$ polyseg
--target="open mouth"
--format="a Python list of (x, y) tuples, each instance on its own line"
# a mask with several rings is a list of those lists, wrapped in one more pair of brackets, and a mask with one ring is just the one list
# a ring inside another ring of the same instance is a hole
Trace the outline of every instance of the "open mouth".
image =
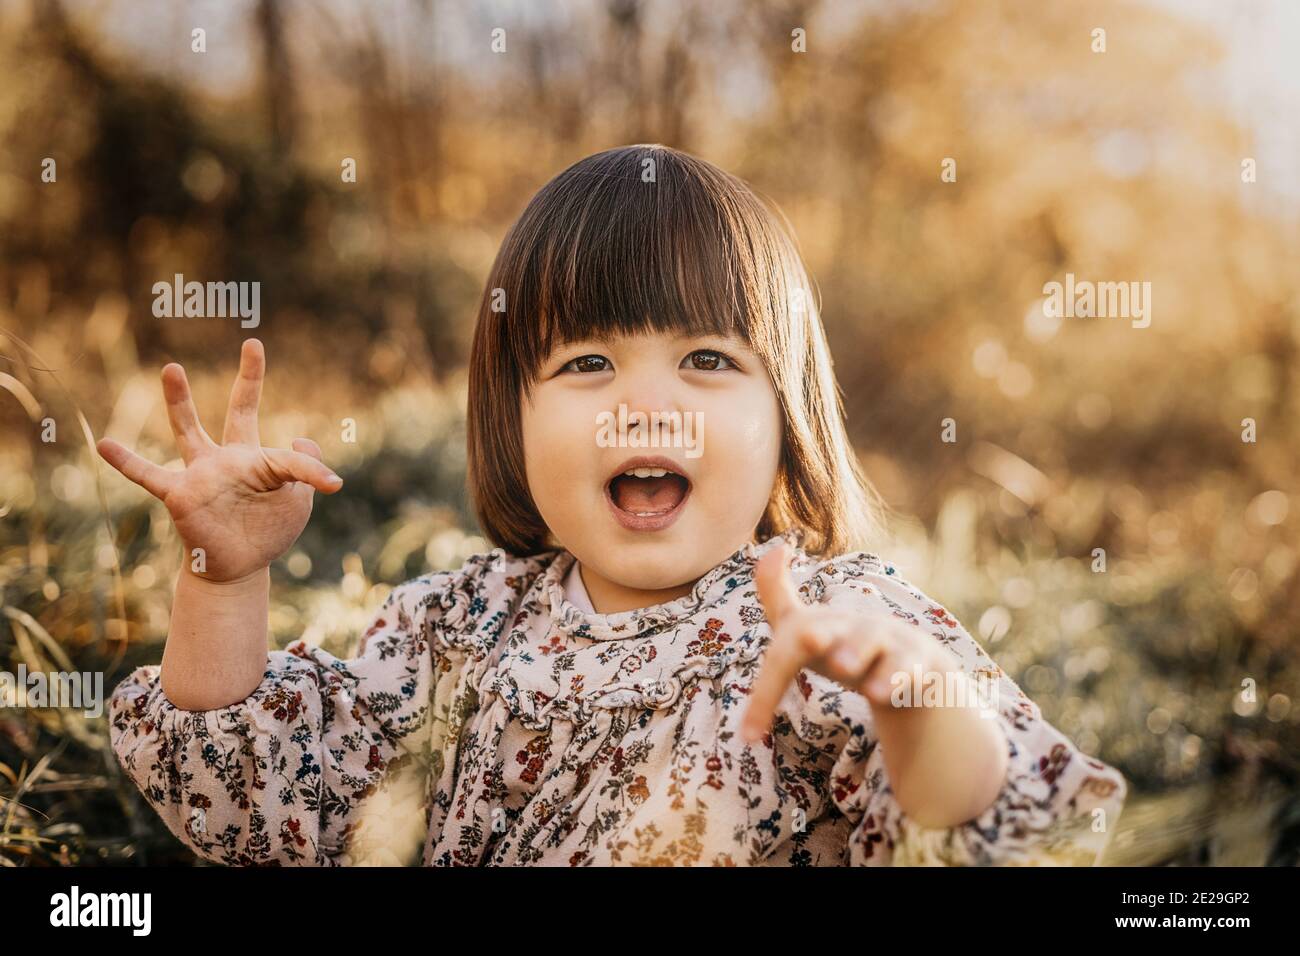
[(671, 462), (666, 459), (648, 460), (627, 461), (606, 483), (606, 494), (617, 516), (628, 526), (646, 529), (658, 525), (665, 519), (679, 510), (689, 496), (691, 484), (687, 477), (675, 470)]

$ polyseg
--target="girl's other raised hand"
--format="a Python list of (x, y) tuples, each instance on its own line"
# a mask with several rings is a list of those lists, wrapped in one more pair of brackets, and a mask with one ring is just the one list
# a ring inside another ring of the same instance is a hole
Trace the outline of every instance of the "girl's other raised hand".
[(752, 743), (769, 731), (782, 696), (805, 666), (865, 696), (874, 709), (891, 709), (891, 698), (900, 681), (911, 684), (915, 675), (961, 669), (958, 660), (924, 632), (885, 613), (854, 612), (803, 603), (790, 574), (787, 548), (784, 542), (761, 557), (754, 574), (758, 595), (773, 633), (759, 673), (752, 686), (741, 729), (746, 739)]
[(96, 446), (102, 457), (118, 471), (163, 502), (186, 548), (185, 572), (215, 583), (237, 581), (268, 566), (293, 545), (309, 519), (315, 489), (328, 494), (338, 491), (343, 480), (322, 463), (318, 444), (304, 437), (293, 440), (291, 450), (262, 447), (259, 436), (258, 411), (266, 364), (262, 343), (253, 337), (243, 343), (238, 375), (232, 388), (221, 443), (214, 442), (200, 423), (183, 367), (173, 362), (162, 369), (161, 377), (170, 423), (185, 466), (179, 471), (168, 470), (148, 461), (111, 438), (102, 439)]

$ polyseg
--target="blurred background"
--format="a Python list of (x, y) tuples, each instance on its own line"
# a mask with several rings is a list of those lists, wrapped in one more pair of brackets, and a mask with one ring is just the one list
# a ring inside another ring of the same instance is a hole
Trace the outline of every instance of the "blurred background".
[[(218, 435), (242, 338), (255, 333), (268, 347), (261, 436), (271, 446), (308, 434), (345, 478), (343, 494), (318, 498), (308, 531), (271, 572), (274, 646), (304, 637), (344, 656), (391, 585), (487, 549), (464, 497), (465, 362), (482, 285), (502, 235), (535, 191), (574, 160), (614, 145), (655, 141), (690, 151), (744, 178), (788, 214), (817, 285), (858, 453), (895, 513), (890, 537), (875, 547), (956, 614), (1060, 730), (1128, 776), (1131, 794), (1104, 862), (1148, 866), (1300, 863), (1300, 571), (1297, 567), (1300, 295), (1300, 8), (1284, 1), (1054, 3), (933, 0), (501, 3), (311, 0), (0, 0), (0, 671), (103, 670), (105, 696), (133, 666), (160, 660), (180, 550), (163, 507), (96, 459), (92, 441), (108, 434), (159, 463), (175, 458), (157, 374), (168, 360), (186, 365), (204, 424)], [(0, 703), (0, 864), (195, 863), (118, 771), (102, 717)], [(154, 317), (152, 284), (173, 277), (261, 282), (261, 322)], [(1078, 279), (1152, 283), (1151, 323), (1044, 316), (1043, 283)], [(940, 441), (943, 419), (956, 419), (957, 442)], [(941, 180), (943, 159), (956, 160), (956, 182)]]

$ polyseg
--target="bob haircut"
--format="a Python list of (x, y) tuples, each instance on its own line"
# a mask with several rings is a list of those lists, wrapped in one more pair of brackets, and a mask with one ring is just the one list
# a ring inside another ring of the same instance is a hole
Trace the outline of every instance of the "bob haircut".
[(595, 153), (559, 173), (535, 195), (504, 238), (486, 282), (472, 344), (468, 378), (468, 480), (476, 514), (489, 540), (520, 557), (554, 547), (527, 485), (521, 427), (522, 404), (552, 348), (584, 338), (658, 332), (739, 336), (765, 365), (783, 412), (782, 450), (773, 494), (755, 533), (762, 540), (796, 527), (805, 552), (825, 557), (865, 548), (881, 527), (881, 500), (863, 475), (846, 436), (842, 399), (808, 276), (787, 221), (774, 205), (770, 210), (743, 181), (696, 157), (658, 144), (636, 144)]

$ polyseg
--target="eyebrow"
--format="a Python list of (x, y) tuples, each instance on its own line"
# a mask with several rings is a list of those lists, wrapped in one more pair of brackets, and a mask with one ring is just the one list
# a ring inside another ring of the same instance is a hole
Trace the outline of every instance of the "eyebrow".
[[(693, 339), (718, 339), (724, 341), (735, 341), (745, 345), (743, 337), (735, 334), (728, 335), (714, 332), (702, 332), (698, 333), (681, 332), (670, 335), (670, 341), (677, 342)], [(593, 342), (605, 345), (612, 345), (617, 337), (632, 337), (624, 333), (612, 333), (606, 330), (602, 330), (565, 343), (557, 343), (557, 347), (564, 347), (582, 342)]]

